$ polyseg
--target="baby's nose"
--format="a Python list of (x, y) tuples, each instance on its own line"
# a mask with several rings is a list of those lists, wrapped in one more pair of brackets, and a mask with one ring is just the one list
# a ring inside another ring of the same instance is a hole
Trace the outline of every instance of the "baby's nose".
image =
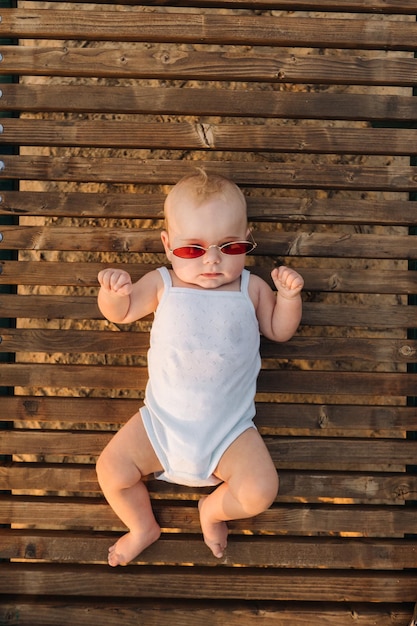
[(221, 259), (221, 254), (222, 254), (218, 246), (214, 245), (211, 245), (207, 250), (206, 254), (205, 255), (205, 261), (209, 263), (214, 262), (218, 263)]

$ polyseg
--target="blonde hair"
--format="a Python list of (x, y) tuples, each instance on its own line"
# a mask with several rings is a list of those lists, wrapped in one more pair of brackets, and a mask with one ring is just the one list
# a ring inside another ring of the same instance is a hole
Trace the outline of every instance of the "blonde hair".
[(213, 195), (221, 195), (225, 197), (233, 196), (237, 197), (246, 213), (246, 202), (244, 194), (241, 190), (234, 182), (227, 178), (217, 174), (207, 173), (203, 168), (197, 167), (195, 173), (187, 175), (180, 179), (167, 195), (165, 202), (165, 210), (169, 202), (176, 200), (180, 193), (187, 193), (193, 196), (196, 201), (196, 208), (200, 205), (209, 197)]

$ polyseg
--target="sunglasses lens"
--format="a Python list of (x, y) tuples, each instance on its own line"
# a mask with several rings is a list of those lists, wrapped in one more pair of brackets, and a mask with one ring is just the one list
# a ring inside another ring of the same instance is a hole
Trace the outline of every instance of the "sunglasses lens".
[(205, 249), (197, 246), (185, 246), (176, 248), (172, 251), (174, 255), (180, 258), (185, 259), (194, 259), (203, 256), (205, 253)]
[(222, 252), (228, 255), (238, 255), (245, 254), (251, 251), (254, 247), (252, 243), (248, 242), (232, 242), (222, 246), (221, 249)]

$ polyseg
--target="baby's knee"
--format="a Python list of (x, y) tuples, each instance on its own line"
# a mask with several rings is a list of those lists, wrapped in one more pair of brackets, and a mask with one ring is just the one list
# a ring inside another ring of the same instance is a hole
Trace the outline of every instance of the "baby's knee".
[(99, 456), (96, 462), (96, 473), (99, 484), (103, 489), (103, 485), (110, 487), (114, 485), (118, 482), (118, 478), (120, 471), (118, 464), (113, 452), (112, 447), (108, 444), (104, 449)]
[(140, 481), (142, 476), (139, 470), (129, 455), (120, 455), (118, 450), (111, 442), (101, 453), (96, 463), (96, 473), (99, 484), (103, 491), (121, 490), (126, 489), (134, 485)]
[(260, 493), (260, 498), (263, 506), (263, 510), (267, 509), (272, 505), (276, 498), (279, 487), (279, 483), (278, 474), (275, 470), (275, 472), (268, 476), (261, 484), (259, 489)]
[(252, 515), (257, 515), (267, 510), (274, 502), (278, 492), (279, 485), (278, 474), (275, 472), (259, 480), (248, 489), (243, 496), (243, 501), (242, 503), (246, 510)]

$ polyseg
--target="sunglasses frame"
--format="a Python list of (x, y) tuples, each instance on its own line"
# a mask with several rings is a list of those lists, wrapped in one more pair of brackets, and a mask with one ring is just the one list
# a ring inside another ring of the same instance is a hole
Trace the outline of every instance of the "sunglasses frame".
[[(213, 244), (206, 248), (197, 244), (191, 244), (183, 246), (180, 246), (174, 249), (169, 249), (170, 252), (174, 254), (178, 258), (188, 260), (192, 260), (203, 257), (211, 248), (217, 248), (221, 252), (227, 256), (238, 256), (241, 254), (248, 254), (254, 250), (258, 245), (255, 241), (250, 230), (249, 234), (251, 238), (251, 241), (245, 240), (239, 240), (228, 242), (219, 246), (215, 244)], [(235, 254), (230, 254), (223, 249), (236, 244), (247, 244), (251, 247), (246, 251), (241, 253)], [(197, 250), (202, 252), (196, 256), (192, 256), (188, 257), (177, 254), (178, 250), (184, 249), (185, 248), (191, 248), (197, 251)]]

